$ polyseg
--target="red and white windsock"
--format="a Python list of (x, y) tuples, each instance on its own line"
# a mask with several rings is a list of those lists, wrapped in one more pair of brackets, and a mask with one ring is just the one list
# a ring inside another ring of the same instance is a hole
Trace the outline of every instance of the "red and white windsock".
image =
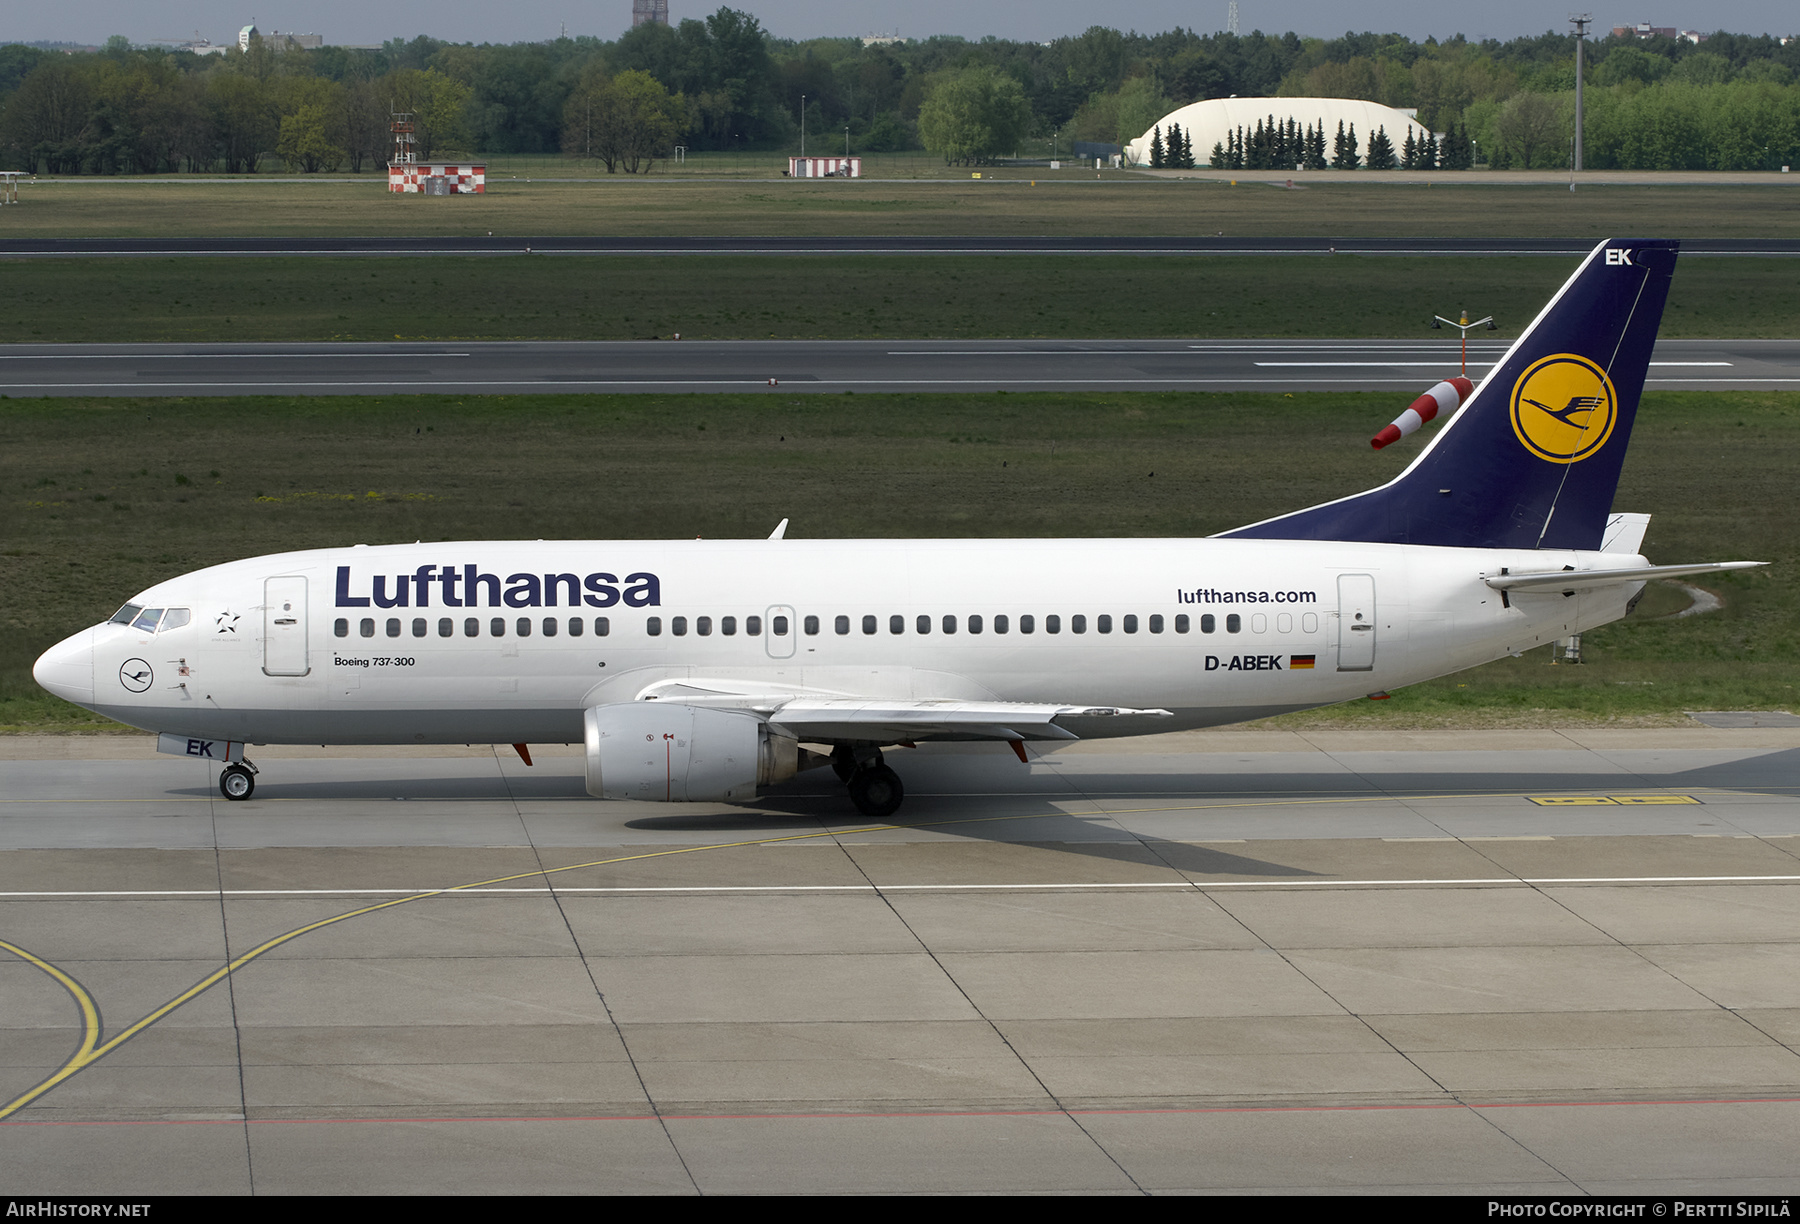
[(1371, 439), (1371, 446), (1378, 450), (1415, 432), (1425, 423), (1431, 421), (1441, 412), (1446, 414), (1455, 410), (1473, 393), (1472, 380), (1459, 376), (1438, 383), (1417, 399), (1409, 408)]

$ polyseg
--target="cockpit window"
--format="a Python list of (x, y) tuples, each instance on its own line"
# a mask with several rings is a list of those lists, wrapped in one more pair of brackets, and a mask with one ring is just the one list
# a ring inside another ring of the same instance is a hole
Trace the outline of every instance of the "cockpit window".
[(191, 619), (191, 610), (183, 608), (171, 608), (166, 611), (160, 626), (160, 631), (167, 631), (187, 625)]
[(158, 608), (144, 609), (132, 624), (132, 628), (147, 632), (154, 632), (163, 614), (164, 609)]
[(108, 623), (116, 623), (130, 625), (143, 610), (141, 606), (126, 604), (112, 617)]

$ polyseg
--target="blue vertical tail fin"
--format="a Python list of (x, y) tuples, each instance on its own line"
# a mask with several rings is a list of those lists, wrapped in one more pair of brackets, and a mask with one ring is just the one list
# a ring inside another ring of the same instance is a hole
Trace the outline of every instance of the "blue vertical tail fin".
[(1489, 548), (1600, 549), (1678, 253), (1678, 241), (1608, 240), (1598, 245), (1416, 460), (1394, 480), (1370, 491), (1223, 533), (1224, 538), (1337, 540)]

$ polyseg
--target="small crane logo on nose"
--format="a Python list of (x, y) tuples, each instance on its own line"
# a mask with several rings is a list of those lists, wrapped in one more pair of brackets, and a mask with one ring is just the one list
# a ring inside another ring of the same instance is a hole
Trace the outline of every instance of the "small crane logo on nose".
[(120, 682), (125, 689), (133, 693), (141, 693), (147, 691), (153, 681), (153, 669), (145, 660), (134, 658), (128, 660), (121, 666), (119, 674)]

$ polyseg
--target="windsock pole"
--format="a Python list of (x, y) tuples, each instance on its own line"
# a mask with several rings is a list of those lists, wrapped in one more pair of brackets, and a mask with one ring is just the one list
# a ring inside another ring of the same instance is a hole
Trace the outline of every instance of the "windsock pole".
[(1371, 447), (1379, 450), (1416, 431), (1441, 413), (1449, 414), (1462, 405), (1473, 392), (1473, 384), (1468, 378), (1459, 376), (1438, 383), (1412, 403), (1403, 413), (1371, 439)]

